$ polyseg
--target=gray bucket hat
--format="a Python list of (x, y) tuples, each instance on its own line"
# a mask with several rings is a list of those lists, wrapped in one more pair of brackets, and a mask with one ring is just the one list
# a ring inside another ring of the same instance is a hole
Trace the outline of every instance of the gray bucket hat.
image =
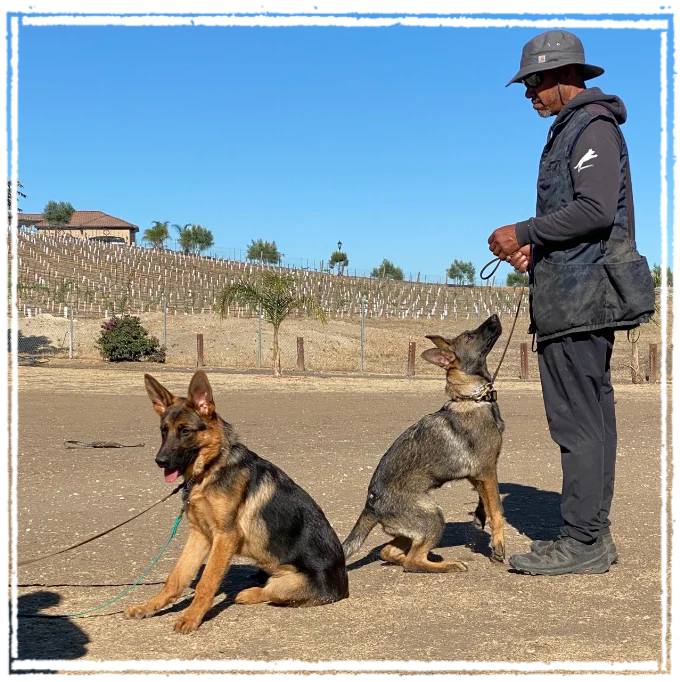
[(524, 78), (533, 73), (553, 69), (572, 64), (579, 64), (583, 66), (583, 79), (587, 80), (599, 76), (604, 73), (604, 69), (598, 66), (590, 65), (585, 62), (584, 48), (580, 39), (572, 33), (562, 30), (551, 30), (538, 35), (524, 45), (521, 58), (519, 71), (505, 86), (519, 82)]

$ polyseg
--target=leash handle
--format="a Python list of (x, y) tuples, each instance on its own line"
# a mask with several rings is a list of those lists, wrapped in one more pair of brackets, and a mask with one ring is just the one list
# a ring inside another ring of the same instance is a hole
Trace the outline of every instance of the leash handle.
[[(501, 259), (497, 257), (493, 259), (483, 266), (480, 272), (480, 279), (484, 280), (488, 280), (494, 275), (501, 263)], [(492, 270), (488, 275), (484, 275), (485, 270), (491, 266), (495, 264)]]
[(97, 534), (85, 540), (58, 551), (32, 559), (21, 561), (16, 565), (19, 567), (38, 562), (46, 559), (69, 551), (93, 541), (123, 526), (139, 517), (158, 505), (164, 502), (179, 491), (185, 486), (185, 482), (179, 485), (170, 493), (163, 498), (137, 514), (107, 530)]

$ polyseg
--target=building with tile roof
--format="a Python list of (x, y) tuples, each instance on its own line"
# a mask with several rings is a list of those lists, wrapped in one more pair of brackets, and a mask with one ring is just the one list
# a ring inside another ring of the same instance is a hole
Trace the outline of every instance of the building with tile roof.
[(26, 227), (32, 227), (39, 231), (54, 234), (64, 234), (85, 240), (101, 241), (112, 243), (123, 243), (130, 245), (136, 245), (136, 234), (139, 230), (138, 226), (100, 211), (77, 211), (73, 213), (69, 222), (65, 224), (51, 224), (44, 221), (42, 214), (36, 214), (22, 213), (18, 214), (18, 225)]

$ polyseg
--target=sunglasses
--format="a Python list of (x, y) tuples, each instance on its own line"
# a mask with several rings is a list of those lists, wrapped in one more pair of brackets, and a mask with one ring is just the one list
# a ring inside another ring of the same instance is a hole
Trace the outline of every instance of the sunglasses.
[(541, 83), (543, 79), (543, 75), (540, 73), (534, 73), (529, 75), (525, 78), (521, 79), (522, 84), (526, 87), (535, 88)]

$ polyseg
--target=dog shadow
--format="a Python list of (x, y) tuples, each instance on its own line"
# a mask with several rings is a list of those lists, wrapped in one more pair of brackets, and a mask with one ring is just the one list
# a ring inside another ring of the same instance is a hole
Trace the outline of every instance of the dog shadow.
[[(514, 483), (500, 483), (499, 487), (506, 524), (511, 526), (531, 541), (538, 540), (555, 539), (563, 522), (560, 513), (560, 493)], [(473, 512), (469, 511), (470, 522), (446, 522), (442, 537), (436, 548), (466, 547), (474, 553), (491, 558), (490, 531), (487, 519), (484, 531), (479, 529), (472, 523)], [(352, 571), (377, 561), (381, 561), (380, 552), (387, 542), (369, 550), (367, 555), (349, 564), (347, 570)], [(427, 558), (434, 562), (443, 561), (442, 557), (431, 551)]]
[[(213, 605), (203, 618), (202, 622), (207, 622), (234, 604), (235, 596), (242, 590), (252, 587), (263, 587), (269, 578), (268, 574), (254, 565), (232, 564), (222, 580), (215, 596), (218, 597), (224, 594), (224, 599)], [(191, 604), (194, 594), (184, 596), (172, 606), (159, 611), (157, 615), (165, 615), (182, 612)], [(189, 586), (194, 591), (202, 576), (206, 565), (203, 565)]]

